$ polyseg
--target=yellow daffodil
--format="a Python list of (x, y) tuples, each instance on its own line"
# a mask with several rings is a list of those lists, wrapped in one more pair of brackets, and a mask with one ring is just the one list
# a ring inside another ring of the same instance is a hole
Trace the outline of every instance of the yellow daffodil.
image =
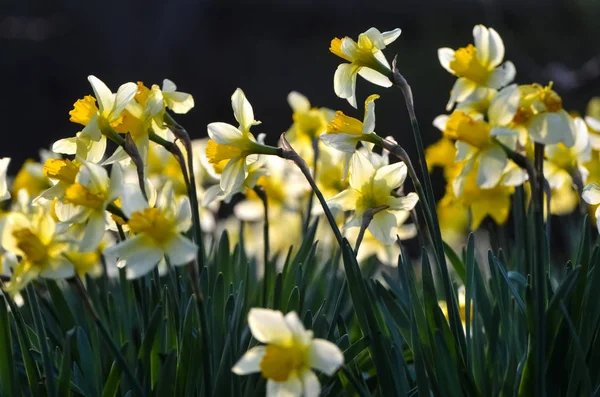
[(329, 204), (347, 211), (354, 211), (353, 217), (345, 226), (346, 228), (360, 226), (362, 222), (362, 216), (366, 210), (378, 210), (367, 228), (376, 239), (387, 245), (393, 244), (396, 238), (398, 222), (398, 216), (397, 211), (409, 211), (416, 205), (418, 198), (414, 192), (402, 197), (398, 197), (392, 193), (403, 185), (407, 172), (406, 165), (402, 162), (386, 165), (380, 165), (376, 169), (376, 164), (360, 152), (356, 152), (351, 159), (350, 169), (349, 188), (338, 194), (328, 201)]
[(373, 27), (360, 34), (357, 42), (348, 37), (341, 39), (335, 38), (331, 41), (330, 52), (349, 62), (339, 65), (334, 76), (334, 90), (338, 97), (347, 99), (350, 104), (356, 108), (357, 104), (355, 93), (356, 81), (356, 76), (359, 75), (371, 83), (384, 87), (389, 87), (393, 84), (390, 78), (392, 72), (389, 64), (382, 51), (388, 45), (397, 39), (402, 32), (399, 28), (383, 33)]
[(122, 170), (118, 164), (112, 166), (110, 178), (105, 168), (96, 164), (82, 161), (80, 169), (73, 181), (66, 189), (61, 200), (56, 202), (55, 209), (58, 219), (65, 224), (77, 224), (82, 225), (84, 229), (80, 244), (81, 252), (93, 251), (97, 248), (105, 233), (106, 225), (106, 207), (121, 196), (123, 180)]
[(7, 172), (9, 163), (10, 163), (11, 159), (7, 157), (0, 159), (0, 200), (5, 200), (10, 198), (11, 196), (7, 186), (6, 177)]
[[(220, 176), (220, 187), (221, 191), (217, 194), (229, 199), (234, 194), (241, 191), (244, 185), (251, 188), (255, 185), (248, 180), (250, 164), (260, 161), (256, 154), (263, 152), (263, 145), (259, 144), (250, 131), (251, 127), (261, 123), (254, 119), (253, 109), (242, 90), (238, 88), (234, 93), (231, 98), (234, 115), (239, 124), (238, 128), (223, 122), (210, 123), (207, 127), (210, 139), (206, 147), (206, 154), (209, 162), (213, 165), (215, 170)], [(262, 141), (260, 135), (258, 141)]]
[(259, 372), (267, 379), (266, 397), (286, 396), (291, 397), (316, 397), (320, 395), (321, 387), (318, 379), (312, 370), (314, 368), (331, 377), (344, 362), (344, 358), (340, 349), (333, 343), (323, 339), (314, 339), (312, 331), (306, 330), (294, 311), (284, 315), (280, 311), (252, 308), (248, 315), (248, 324), (254, 338), (263, 344), (250, 349), (234, 366), (231, 370), (238, 375), (244, 375)]
[(451, 110), (455, 103), (465, 101), (473, 94), (483, 95), (475, 91), (485, 91), (489, 89), (499, 89), (510, 83), (515, 78), (516, 70), (512, 62), (508, 61), (502, 64), (505, 51), (502, 39), (494, 29), (480, 25), (476, 25), (473, 30), (474, 41), (475, 45), (471, 44), (455, 51), (449, 48), (439, 48), (438, 57), (441, 64), (447, 71), (458, 77), (451, 91), (451, 96), (447, 105), (447, 110)]
[(149, 207), (148, 203), (144, 198), (137, 185), (127, 184), (124, 188), (121, 202), (123, 211), (128, 218), (127, 224), (130, 231), (130, 238), (104, 250), (104, 255), (111, 258), (117, 257), (124, 261), (128, 278), (138, 278), (149, 272), (166, 256), (172, 265), (184, 265), (194, 260), (197, 254), (198, 247), (182, 234), (191, 227), (191, 209), (189, 200), (185, 195), (176, 201), (171, 187), (167, 184), (162, 190), (155, 207)]
[(65, 232), (57, 233), (56, 223), (49, 212), (43, 207), (33, 207), (31, 214), (26, 214), (15, 212), (7, 214), (2, 235), (2, 247), (7, 251), (21, 257), (20, 262), (14, 267), (10, 281), (5, 288), (12, 293), (18, 292), (34, 279), (39, 276), (47, 278), (64, 278), (71, 277), (74, 273), (73, 265), (62, 255), (69, 250), (69, 236)]
[(374, 132), (375, 128), (375, 101), (380, 96), (375, 94), (369, 96), (365, 102), (364, 119), (361, 121), (355, 118), (346, 115), (341, 111), (337, 111), (335, 117), (327, 127), (325, 133), (320, 136), (321, 141), (325, 144), (338, 150), (348, 153), (354, 153), (357, 144), (361, 141), (369, 140), (368, 135)]
[(303, 95), (294, 91), (289, 93), (287, 99), (289, 104), (293, 111), (293, 123), (286, 133), (286, 138), (302, 158), (306, 161), (309, 166), (312, 166), (314, 161), (314, 152), (313, 148), (314, 142), (321, 134), (325, 132), (329, 123), (333, 120), (334, 112), (329, 109), (312, 107), (308, 99)]
[(562, 107), (562, 100), (552, 88), (552, 84), (545, 87), (537, 84), (529, 85), (511, 85), (499, 91), (492, 101), (492, 107), (494, 102), (501, 104), (497, 109), (497, 117), (504, 122), (511, 120), (506, 125), (521, 131), (520, 140), (521, 145), (525, 147), (527, 138), (535, 142), (550, 145), (561, 143), (567, 147), (573, 146), (575, 138), (575, 128), (572, 118)]

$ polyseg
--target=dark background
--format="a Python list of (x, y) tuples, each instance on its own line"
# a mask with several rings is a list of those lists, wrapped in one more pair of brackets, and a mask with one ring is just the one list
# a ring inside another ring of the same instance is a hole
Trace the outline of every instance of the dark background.
[[(77, 99), (92, 93), (86, 77), (94, 73), (114, 90), (123, 82), (142, 80), (148, 85), (170, 78), (184, 91), (193, 94), (197, 106), (188, 114), (176, 118), (195, 137), (206, 136), (206, 124), (213, 121), (233, 121), (229, 98), (237, 86), (243, 88), (254, 107), (256, 118), (264, 123), (253, 132), (266, 132), (271, 143), (291, 124), (291, 112), (285, 99), (289, 91), (297, 90), (308, 96), (313, 105), (331, 107), (362, 118), (362, 111), (353, 111), (346, 101), (336, 97), (333, 91), (333, 72), (341, 61), (327, 50), (332, 37), (356, 36), (373, 25), (382, 31), (400, 27), (404, 33), (385, 52), (390, 61), (397, 52), (401, 70), (413, 87), (418, 115), (426, 144), (435, 141), (440, 134), (431, 126), (432, 118), (443, 112), (454, 79), (437, 62), (437, 48), (445, 46), (456, 48), (472, 42), (472, 27), (479, 22), (494, 27), (505, 40), (506, 58), (516, 63), (518, 83), (555, 81), (554, 87), (562, 95), (567, 110), (584, 111), (589, 98), (600, 93), (600, 0), (523, 1), (463, 0), (383, 1), (299, 0), (287, 2), (194, 1), (178, 0), (148, 1), (0, 0), (0, 75), (2, 79), (0, 100), (2, 141), (0, 156), (12, 156), (11, 173), (27, 158), (37, 156), (37, 150), (63, 137), (74, 136), (79, 127), (69, 122), (68, 113)], [(393, 136), (410, 151), (414, 150), (412, 135), (400, 92), (389, 89), (377, 103), (377, 133)], [(359, 105), (370, 93), (382, 91), (360, 79), (357, 89)]]

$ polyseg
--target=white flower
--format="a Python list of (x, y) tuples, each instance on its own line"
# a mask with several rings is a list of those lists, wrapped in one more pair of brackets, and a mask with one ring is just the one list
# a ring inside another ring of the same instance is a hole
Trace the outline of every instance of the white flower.
[(5, 200), (10, 198), (10, 193), (7, 188), (6, 177), (8, 166), (11, 160), (10, 158), (6, 157), (1, 159), (0, 160), (0, 200)]
[[(600, 204), (600, 184), (592, 183), (585, 186), (582, 193), (582, 197), (584, 201), (590, 205), (596, 205)], [(596, 209), (595, 214), (597, 225), (598, 230), (600, 230), (600, 205)]]
[(194, 260), (197, 254), (198, 247), (181, 233), (185, 232), (191, 227), (191, 209), (189, 200), (186, 195), (176, 201), (171, 187), (168, 183), (162, 190), (155, 207), (150, 207), (142, 195), (137, 185), (125, 185), (121, 202), (123, 212), (128, 218), (127, 224), (131, 233), (128, 239), (106, 249), (103, 254), (109, 257), (118, 257), (126, 262), (127, 278), (135, 278), (143, 276), (150, 271), (166, 256), (172, 265), (184, 265)]
[(391, 68), (382, 50), (398, 38), (402, 31), (398, 28), (387, 32), (381, 32), (377, 29), (372, 27), (365, 32), (360, 34), (357, 42), (348, 37), (342, 39), (334, 38), (331, 42), (330, 51), (350, 63), (344, 63), (338, 66), (334, 76), (334, 90), (338, 97), (347, 99), (350, 104), (356, 108), (357, 104), (355, 93), (357, 75), (361, 75), (366, 80), (374, 84), (385, 87), (389, 87), (393, 84), (389, 77), (391, 73)]
[(473, 31), (475, 45), (470, 44), (455, 51), (449, 48), (439, 48), (438, 57), (441, 64), (447, 71), (458, 77), (452, 89), (451, 96), (447, 105), (447, 110), (451, 109), (456, 102), (462, 102), (477, 90), (498, 89), (510, 83), (515, 78), (516, 70), (512, 62), (508, 61), (501, 65), (504, 57), (505, 49), (502, 39), (494, 29), (480, 25), (475, 25)]
[[(409, 211), (416, 205), (418, 197), (414, 192), (402, 197), (395, 196), (391, 193), (402, 186), (407, 174), (407, 169), (405, 164), (401, 162), (388, 165), (376, 164), (360, 152), (356, 152), (351, 159), (350, 169), (349, 188), (341, 192), (327, 202), (333, 206), (346, 210), (354, 210), (354, 216), (344, 227), (356, 227), (361, 225), (363, 213), (367, 210), (378, 210), (369, 224), (368, 229), (377, 240), (387, 245), (393, 244), (396, 238), (400, 211)], [(372, 153), (373, 157), (378, 155)]]
[(313, 332), (306, 330), (294, 311), (284, 315), (280, 311), (252, 308), (248, 315), (248, 324), (254, 338), (265, 345), (256, 346), (245, 353), (243, 357), (235, 364), (231, 371), (238, 375), (244, 375), (259, 372), (267, 379), (267, 397), (285, 396), (290, 397), (298, 396), (315, 397), (319, 396), (321, 387), (317, 377), (310, 368), (318, 370), (331, 377), (344, 362), (344, 358), (340, 349), (333, 343), (323, 339), (313, 339)]
[(168, 79), (164, 79), (162, 87), (162, 95), (167, 107), (171, 109), (174, 113), (181, 114), (187, 113), (190, 109), (194, 107), (194, 100), (191, 94), (176, 91), (177, 87), (172, 81)]

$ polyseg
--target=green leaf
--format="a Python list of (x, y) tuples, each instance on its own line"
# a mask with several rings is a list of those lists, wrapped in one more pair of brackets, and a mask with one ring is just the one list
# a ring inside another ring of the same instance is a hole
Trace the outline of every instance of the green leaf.
[(0, 395), (7, 396), (12, 396), (16, 394), (13, 390), (13, 385), (16, 385), (14, 370), (15, 367), (13, 359), (14, 353), (12, 349), (11, 331), (10, 326), (8, 308), (6, 299), (2, 292), (0, 292), (0, 349), (3, 353), (0, 362)]
[(71, 384), (71, 369), (73, 362), (71, 355), (71, 346), (73, 337), (75, 334), (75, 328), (67, 332), (65, 336), (64, 347), (62, 354), (62, 359), (57, 384), (58, 396), (71, 396), (70, 382)]

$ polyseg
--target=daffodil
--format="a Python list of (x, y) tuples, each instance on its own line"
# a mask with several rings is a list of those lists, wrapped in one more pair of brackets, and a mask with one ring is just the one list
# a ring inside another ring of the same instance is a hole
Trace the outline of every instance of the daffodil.
[(361, 121), (355, 118), (346, 115), (341, 111), (337, 111), (335, 117), (327, 127), (325, 133), (320, 136), (321, 141), (325, 144), (338, 150), (348, 153), (354, 153), (354, 152), (359, 141), (369, 141), (369, 135), (373, 133), (375, 129), (375, 100), (379, 98), (379, 95), (373, 94), (368, 97), (365, 102), (364, 119)]
[(39, 276), (53, 279), (70, 277), (75, 273), (72, 264), (62, 255), (70, 249), (70, 236), (65, 233), (57, 233), (56, 224), (50, 213), (43, 207), (34, 207), (31, 214), (26, 214), (15, 212), (7, 214), (2, 237), (2, 247), (7, 251), (21, 257), (20, 261), (13, 269), (11, 279), (6, 288), (9, 292), (14, 293), (22, 289), (30, 282)]
[(84, 231), (80, 243), (80, 249), (84, 252), (95, 250), (104, 236), (106, 225), (106, 207), (121, 196), (123, 184), (122, 170), (118, 164), (112, 166), (110, 178), (105, 168), (96, 164), (82, 161), (81, 167), (74, 180), (66, 189), (62, 200), (56, 202), (55, 209), (58, 219), (67, 224), (82, 224)]
[(238, 127), (222, 122), (210, 123), (207, 127), (210, 139), (206, 147), (206, 154), (209, 162), (213, 165), (215, 170), (220, 176), (220, 195), (229, 198), (234, 194), (241, 191), (244, 185), (251, 188), (255, 181), (247, 181), (250, 164), (260, 161), (257, 154), (264, 153), (265, 146), (259, 143), (250, 131), (251, 127), (261, 123), (254, 119), (253, 109), (242, 90), (238, 88), (234, 93), (231, 98), (234, 115), (239, 124)]
[(393, 84), (390, 78), (392, 73), (390, 65), (382, 51), (400, 36), (401, 32), (399, 28), (386, 32), (381, 32), (377, 29), (372, 27), (365, 32), (360, 34), (357, 42), (347, 36), (342, 39), (334, 38), (331, 42), (330, 51), (348, 62), (338, 66), (334, 76), (334, 90), (338, 97), (347, 99), (350, 104), (356, 108), (357, 104), (355, 93), (356, 81), (356, 76), (359, 75), (371, 83), (384, 87), (389, 87)]
[(161, 90), (165, 105), (175, 113), (180, 114), (185, 114), (194, 107), (194, 100), (192, 94), (177, 91), (177, 88), (174, 82), (168, 79), (164, 79)]
[(344, 358), (340, 349), (334, 344), (326, 340), (313, 338), (313, 331), (306, 330), (294, 311), (284, 315), (280, 311), (252, 308), (248, 315), (248, 324), (254, 338), (264, 344), (255, 347), (246, 352), (242, 358), (233, 366), (232, 371), (238, 375), (244, 375), (259, 372), (267, 379), (267, 397), (285, 396), (292, 397), (300, 396), (309, 397), (316, 397), (320, 395), (321, 388), (319, 381), (312, 369), (318, 370), (331, 377), (344, 362)]
[(471, 94), (483, 95), (475, 91), (485, 91), (489, 89), (499, 89), (507, 85), (515, 78), (516, 70), (513, 63), (509, 61), (502, 63), (505, 51), (502, 39), (494, 29), (480, 25), (476, 25), (473, 30), (474, 41), (475, 45), (470, 44), (455, 51), (449, 48), (439, 48), (438, 57), (441, 64), (447, 71), (458, 77), (452, 89), (451, 96), (447, 105), (447, 110), (451, 110), (455, 103), (465, 101)]
[(568, 147), (562, 143), (545, 146), (545, 154), (548, 160), (556, 165), (556, 166), (569, 172), (577, 171), (581, 173), (584, 180), (588, 172), (585, 168), (585, 163), (591, 160), (592, 149), (590, 135), (585, 121), (581, 118), (577, 117), (573, 121), (575, 133), (573, 146)]
[(354, 211), (354, 216), (344, 227), (355, 227), (361, 225), (363, 214), (368, 210), (377, 211), (369, 224), (368, 229), (376, 239), (387, 245), (393, 244), (396, 238), (398, 222), (398, 216), (397, 211), (408, 211), (415, 207), (418, 197), (414, 192), (400, 198), (393, 193), (402, 186), (407, 174), (406, 165), (402, 162), (376, 167), (372, 161), (360, 152), (356, 152), (352, 158), (350, 166), (349, 188), (330, 199), (328, 203), (333, 206), (349, 211)]
[(295, 91), (288, 93), (287, 101), (293, 111), (293, 123), (286, 133), (286, 138), (302, 158), (312, 167), (314, 160), (314, 142), (321, 134), (325, 132), (329, 123), (333, 120), (334, 112), (329, 109), (312, 107), (308, 99), (303, 95)]
[(6, 177), (7, 172), (9, 163), (10, 163), (11, 159), (7, 157), (3, 157), (5, 158), (0, 159), (0, 200), (5, 200), (10, 198), (11, 196), (7, 186)]
[(40, 155), (41, 163), (32, 159), (27, 159), (23, 164), (17, 173), (13, 181), (11, 192), (13, 197), (17, 197), (21, 190), (26, 191), (30, 198), (34, 198), (53, 185), (45, 174), (43, 168), (46, 161), (57, 156), (56, 154), (46, 150), (40, 150)]
[(53, 158), (46, 160), (43, 166), (43, 172), (46, 177), (51, 182), (52, 186), (43, 192), (41, 193), (41, 197), (51, 200), (56, 198), (63, 199), (66, 189), (75, 183), (76, 178), (80, 170), (81, 163), (78, 161), (73, 161), (69, 159), (60, 159)]
[(128, 184), (124, 187), (121, 203), (123, 212), (128, 218), (127, 224), (130, 231), (129, 238), (111, 247), (105, 248), (104, 255), (113, 258), (117, 257), (125, 261), (127, 278), (138, 278), (149, 272), (166, 256), (172, 265), (184, 265), (192, 261), (196, 257), (198, 248), (195, 244), (182, 234), (191, 227), (191, 209), (189, 200), (185, 195), (176, 201), (172, 189), (168, 184), (163, 188), (155, 206), (150, 207), (139, 189), (138, 185)]

